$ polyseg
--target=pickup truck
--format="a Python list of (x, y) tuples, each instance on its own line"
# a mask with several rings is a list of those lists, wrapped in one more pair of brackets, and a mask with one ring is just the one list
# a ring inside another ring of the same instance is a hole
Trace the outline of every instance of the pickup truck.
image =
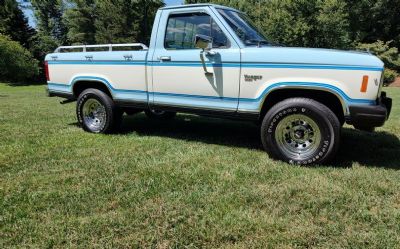
[(172, 118), (179, 112), (233, 119), (256, 121), (260, 125), (262, 145), (271, 157), (298, 165), (323, 164), (333, 158), (338, 149), (342, 124), (347, 123), (358, 129), (371, 131), (375, 127), (382, 126), (389, 116), (392, 102), (382, 90), (384, 65), (381, 60), (367, 52), (275, 46), (256, 28), (245, 14), (232, 8), (209, 4), (197, 4), (160, 8), (156, 14), (149, 47), (141, 43), (121, 44), (65, 46), (57, 48), (55, 52), (46, 56), (45, 65), (49, 95), (67, 98), (64, 102), (77, 101), (76, 114), (79, 122), (85, 131), (96, 133), (107, 133), (118, 127), (124, 113), (132, 114), (144, 111), (151, 118), (160, 120)]

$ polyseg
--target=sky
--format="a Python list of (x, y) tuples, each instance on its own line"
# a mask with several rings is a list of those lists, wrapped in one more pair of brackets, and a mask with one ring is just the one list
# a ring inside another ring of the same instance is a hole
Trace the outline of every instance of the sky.
[(179, 5), (183, 3), (183, 0), (165, 0), (163, 1), (167, 4), (165, 5)]
[[(32, 10), (28, 9), (29, 8), (24, 8), (23, 10), (24, 14), (28, 17), (29, 25), (33, 27), (35, 27), (36, 26), (34, 16)], [(170, 5), (178, 5), (183, 4), (183, 1), (185, 0), (164, 0), (167, 6)], [(22, 2), (21, 0), (17, 0), (18, 2)]]

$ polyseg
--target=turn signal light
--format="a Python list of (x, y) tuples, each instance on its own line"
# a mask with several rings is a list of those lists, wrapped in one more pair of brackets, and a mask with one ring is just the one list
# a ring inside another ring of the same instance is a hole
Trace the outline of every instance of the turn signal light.
[(367, 90), (369, 77), (366, 75), (364, 75), (363, 78), (360, 91), (361, 92), (365, 93)]

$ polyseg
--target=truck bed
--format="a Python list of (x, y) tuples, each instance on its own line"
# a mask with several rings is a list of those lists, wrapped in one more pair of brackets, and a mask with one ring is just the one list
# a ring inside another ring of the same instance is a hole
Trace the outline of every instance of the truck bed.
[(55, 52), (47, 55), (46, 59), (48, 66), (49, 82), (48, 86), (49, 92), (56, 92), (73, 93), (74, 83), (78, 81), (101, 81), (107, 85), (112, 91), (113, 98), (117, 100), (132, 99), (147, 102), (146, 68), (147, 46), (134, 43), (136, 44), (119, 44), (68, 46), (58, 47)]

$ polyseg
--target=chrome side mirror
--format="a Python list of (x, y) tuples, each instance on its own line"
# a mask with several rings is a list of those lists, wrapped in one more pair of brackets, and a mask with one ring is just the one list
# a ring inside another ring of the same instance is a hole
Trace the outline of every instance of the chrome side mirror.
[(200, 52), (200, 57), (204, 71), (206, 75), (210, 75), (214, 74), (212, 72), (208, 72), (207, 69), (205, 62), (204, 55), (205, 51), (209, 52), (209, 51), (212, 47), (212, 37), (211, 37), (204, 35), (197, 34), (195, 37), (195, 47), (198, 48), (199, 48), (203, 50)]
[(203, 50), (207, 50), (211, 49), (213, 40), (212, 37), (211, 37), (204, 35), (196, 34), (195, 39), (195, 47)]

